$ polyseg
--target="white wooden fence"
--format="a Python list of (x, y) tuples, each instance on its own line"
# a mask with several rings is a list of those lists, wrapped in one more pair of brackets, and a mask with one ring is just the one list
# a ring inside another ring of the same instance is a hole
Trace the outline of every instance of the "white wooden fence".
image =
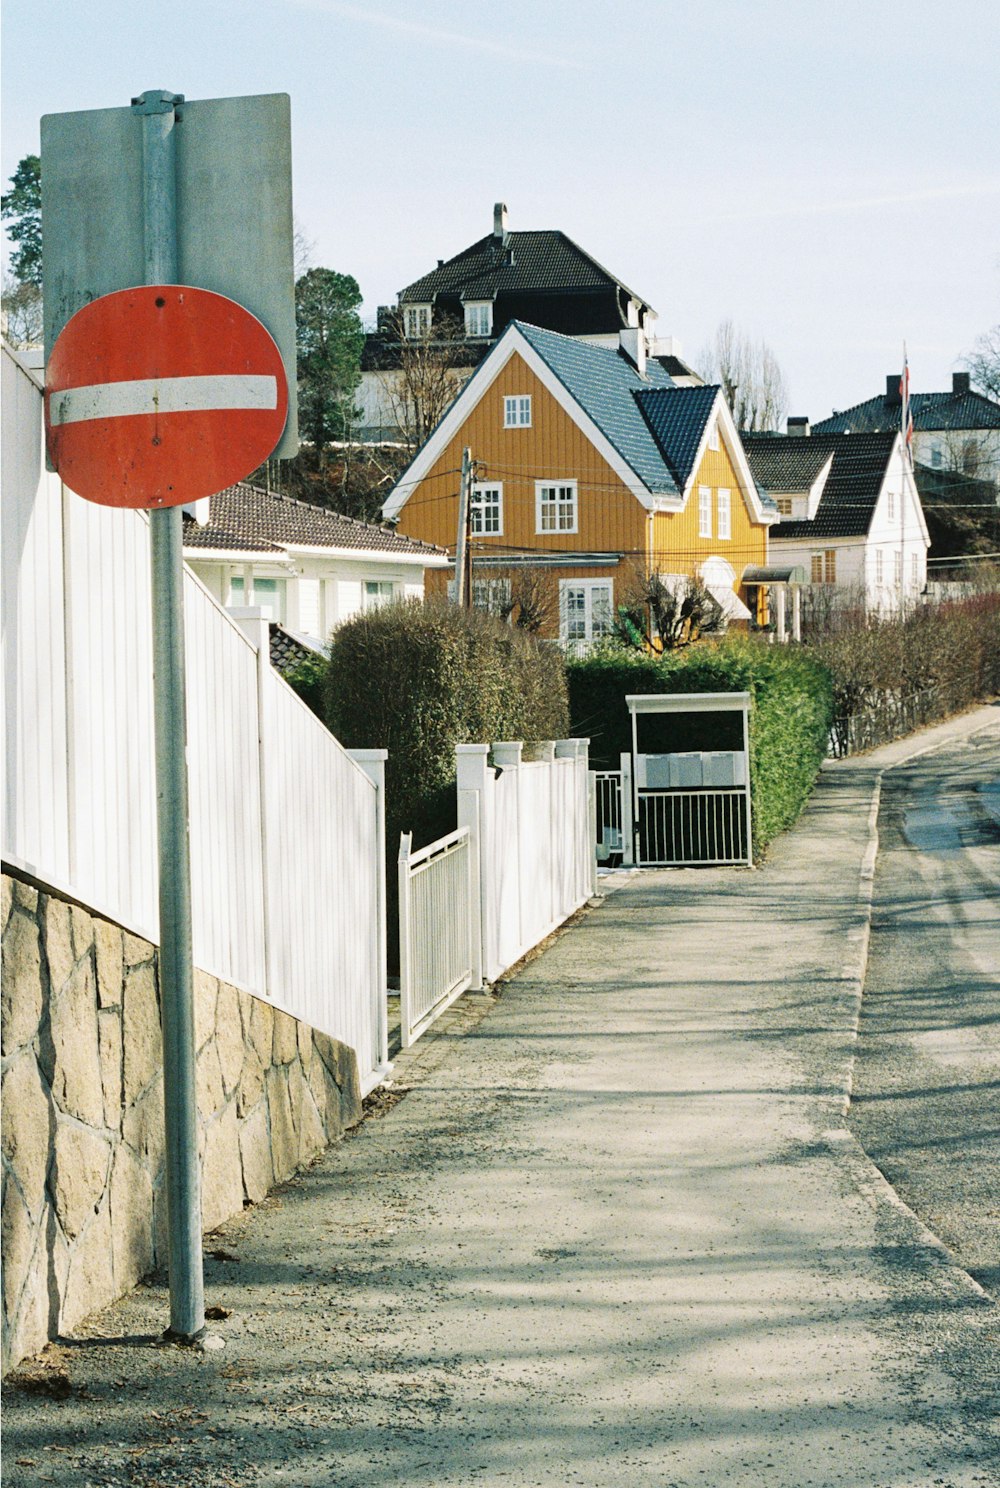
[(494, 743), (489, 765), (490, 745), (458, 745), (458, 822), (469, 828), (479, 873), (483, 976), (492, 982), (549, 934), (596, 892), (596, 864), (588, 763), (588, 741), (571, 739), (541, 745), (541, 759), (525, 763), (521, 742)]
[(594, 806), (588, 768), (588, 740), (571, 739), (540, 745), (541, 759), (523, 762), (521, 742), (457, 746), (458, 830), (413, 854), (410, 834), (402, 835), (398, 860), (399, 890), (401, 1042), (408, 1048), (463, 991), (496, 979), (596, 893), (596, 859), (594, 851)]
[[(188, 572), (184, 576), (194, 953), (196, 966), (280, 1007), (356, 1049), (363, 1089), (378, 1082), (386, 1061), (383, 750), (349, 755), (269, 666), (267, 626), (256, 611), (244, 612), (239, 626)], [(5, 347), (3, 353), (3, 696), (5, 743), (3, 861), (155, 943), (158, 938), (148, 524), (144, 514), (94, 506), (69, 493), (44, 467), (41, 389)]]

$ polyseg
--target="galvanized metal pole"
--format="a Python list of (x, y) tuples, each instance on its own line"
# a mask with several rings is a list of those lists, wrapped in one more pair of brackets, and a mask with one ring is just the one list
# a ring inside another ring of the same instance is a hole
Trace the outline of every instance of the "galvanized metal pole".
[[(190, 1343), (205, 1331), (195, 1057), (183, 617), (182, 514), (180, 506), (150, 511), (155, 736), (159, 877), (161, 1023), (164, 1061), (165, 1161), (169, 1246), (170, 1336)], [(132, 108), (142, 118), (145, 283), (177, 283), (175, 140), (176, 108), (183, 96), (152, 90), (133, 100)]]

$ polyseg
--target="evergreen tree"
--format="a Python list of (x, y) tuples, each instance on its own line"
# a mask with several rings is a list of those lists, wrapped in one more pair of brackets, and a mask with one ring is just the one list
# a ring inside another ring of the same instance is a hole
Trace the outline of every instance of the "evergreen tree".
[(327, 446), (332, 442), (348, 440), (356, 415), (353, 400), (360, 382), (360, 358), (365, 334), (357, 311), (363, 297), (355, 278), (324, 268), (312, 268), (296, 282), (297, 364), (299, 388), (299, 422), (303, 438), (312, 443), (322, 466)]
[(31, 284), (41, 291), (42, 277), (41, 174), (39, 156), (27, 155), (20, 161), (10, 183), (12, 189), (0, 198), (0, 214), (5, 222), (11, 223), (7, 228), (8, 236), (17, 246), (11, 257), (11, 270), (21, 284)]

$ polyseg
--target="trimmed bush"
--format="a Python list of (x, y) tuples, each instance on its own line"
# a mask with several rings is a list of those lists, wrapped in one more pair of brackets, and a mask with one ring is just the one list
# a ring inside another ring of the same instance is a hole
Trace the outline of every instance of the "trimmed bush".
[[(793, 824), (807, 799), (827, 750), (832, 708), (832, 686), (827, 669), (797, 648), (771, 646), (742, 638), (728, 638), (717, 644), (707, 642), (659, 656), (610, 648), (567, 663), (571, 725), (574, 735), (590, 738), (591, 764), (596, 769), (618, 769), (620, 753), (631, 750), (631, 719), (624, 699), (627, 694), (725, 692), (749, 691), (750, 769), (755, 857), (760, 855), (776, 835)], [(700, 719), (646, 716), (640, 722), (643, 746), (654, 753), (743, 748), (739, 715), (709, 714)]]
[(325, 722), (346, 747), (387, 747), (387, 838), (390, 861), (395, 862), (399, 830), (413, 831), (417, 847), (455, 828), (455, 744), (506, 739), (538, 740), (565, 737), (569, 726), (563, 656), (553, 647), (545, 647), (492, 616), (446, 604), (415, 602), (384, 607), (355, 617), (335, 631), (323, 689)]

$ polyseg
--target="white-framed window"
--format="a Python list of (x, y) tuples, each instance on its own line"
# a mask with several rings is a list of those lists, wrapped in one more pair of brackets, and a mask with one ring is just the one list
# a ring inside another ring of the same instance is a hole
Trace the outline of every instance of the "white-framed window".
[(404, 307), (404, 331), (407, 339), (418, 339), (427, 334), (431, 325), (431, 304), (415, 304)]
[(712, 495), (711, 488), (700, 485), (698, 493), (699, 529), (699, 536), (711, 538), (713, 533), (712, 524)]
[(710, 451), (718, 452), (719, 448), (719, 433), (717, 420), (713, 420), (709, 430), (708, 437), (707, 446)]
[(470, 337), (489, 337), (492, 333), (492, 325), (493, 305), (491, 301), (471, 302), (465, 305), (465, 325), (466, 335)]
[(895, 492), (890, 489), (887, 493), (887, 520), (891, 523), (895, 522)]
[(577, 481), (558, 482), (535, 482), (536, 500), (536, 533), (575, 533), (578, 529), (578, 494)]
[(504, 428), (530, 427), (532, 422), (531, 395), (504, 396)]
[(919, 562), (918, 553), (911, 553), (911, 583), (914, 588), (919, 587)]
[(731, 538), (731, 493), (729, 489), (719, 488), (717, 492), (717, 536), (720, 540)]
[(560, 597), (560, 641), (568, 649), (579, 650), (611, 632), (613, 619), (612, 599), (613, 589), (612, 580), (561, 580), (559, 585)]
[(894, 582), (897, 587), (901, 587), (902, 583), (903, 569), (903, 555), (898, 549), (894, 553)]
[(875, 551), (875, 572), (876, 584), (881, 587), (884, 583), (884, 555), (882, 549), (880, 548)]
[(511, 618), (511, 580), (507, 578), (474, 578), (472, 584), (472, 600), (474, 608), (509, 619)]
[(473, 485), (471, 499), (471, 530), (474, 535), (503, 535), (503, 490), (502, 483), (477, 483)]
[(780, 496), (775, 498), (775, 502), (779, 514), (783, 517), (791, 518), (793, 513), (793, 504), (791, 496)]
[(286, 605), (287, 585), (284, 579), (268, 578), (254, 576), (252, 582), (252, 593), (249, 599), (245, 598), (246, 591), (243, 576), (233, 576), (230, 581), (230, 605), (239, 607), (245, 604), (260, 607), (268, 619), (282, 623), (286, 617)]
[(363, 587), (363, 606), (365, 610), (381, 607), (392, 603), (397, 596), (396, 586), (393, 581), (383, 580), (366, 580)]

